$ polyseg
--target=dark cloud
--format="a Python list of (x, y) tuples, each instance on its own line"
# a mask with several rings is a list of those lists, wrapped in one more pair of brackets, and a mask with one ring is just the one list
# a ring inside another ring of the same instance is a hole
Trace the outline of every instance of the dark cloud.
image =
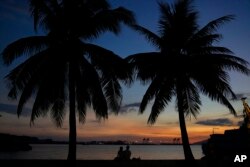
[(20, 15), (20, 14), (24, 14), (23, 15), (29, 14), (28, 1), (12, 0), (0, 0), (1, 4), (1, 8), (4, 10), (8, 11), (13, 12)]
[(133, 103), (124, 105), (123, 107), (140, 107), (140, 104), (142, 103), (136, 102), (138, 103)]
[(243, 124), (243, 121), (238, 121), (237, 125), (240, 126)]
[[(8, 104), (0, 103), (0, 112), (8, 113), (10, 114), (17, 115), (17, 106), (13, 104)], [(27, 108), (23, 108), (23, 110), (21, 116), (30, 116), (31, 110), (32, 109)]]
[(122, 113), (134, 112), (138, 111), (138, 107), (139, 108), (141, 103), (137, 102), (138, 103), (133, 103), (127, 104), (121, 107), (121, 108), (119, 112)]
[(100, 121), (96, 119), (91, 119), (89, 120), (88, 121), (88, 122), (93, 123), (100, 123)]
[(0, 19), (9, 19), (20, 20), (20, 17), (25, 17), (29, 16), (29, 12), (28, 1), (12, 0), (0, 0), (1, 5), (0, 6)]
[(196, 124), (206, 125), (219, 126), (232, 126), (233, 124), (233, 123), (230, 119), (226, 118), (221, 118), (217, 119), (213, 119), (207, 120), (197, 121)]
[[(236, 99), (239, 100), (241, 100), (241, 98), (246, 97), (246, 98), (250, 98), (250, 92), (245, 92), (247, 93), (236, 93), (235, 96), (236, 94)], [(233, 100), (232, 98), (231, 100)]]

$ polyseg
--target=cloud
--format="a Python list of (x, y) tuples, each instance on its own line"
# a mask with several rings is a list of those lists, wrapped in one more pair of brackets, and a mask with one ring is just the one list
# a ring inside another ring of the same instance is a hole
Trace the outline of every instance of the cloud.
[(197, 121), (196, 124), (205, 125), (220, 126), (232, 126), (233, 124), (233, 123), (230, 119), (226, 118), (221, 118), (217, 119), (213, 119), (207, 120)]
[(20, 20), (20, 17), (25, 17), (29, 16), (29, 10), (27, 2), (26, 4), (27, 0), (25, 3), (23, 1), (17, 0), (0, 0), (1, 1), (0, 12), (0, 19), (9, 19)]
[(91, 119), (87, 121), (90, 123), (100, 123), (100, 121), (96, 119)]
[[(241, 98), (245, 97), (249, 98), (250, 96), (250, 92), (245, 92), (247, 93), (236, 93), (235, 96), (236, 94), (236, 99), (239, 100), (241, 100)], [(231, 100), (233, 100), (232, 98)]]
[(124, 105), (123, 107), (140, 107), (140, 104), (142, 103), (136, 102), (138, 103), (133, 103)]
[[(2, 112), (11, 114), (16, 115), (17, 115), (17, 105), (12, 104), (8, 104), (0, 103), (0, 113)], [(22, 112), (21, 115), (22, 116), (26, 116), (24, 117), (30, 116), (31, 110), (32, 109), (24, 107)]]
[(121, 107), (120, 111), (118, 112), (123, 113), (134, 112), (138, 111), (138, 107), (139, 108), (141, 103), (137, 102), (135, 103), (133, 103), (127, 104)]
[(238, 121), (237, 124), (239, 126), (241, 126), (243, 123), (243, 121)]

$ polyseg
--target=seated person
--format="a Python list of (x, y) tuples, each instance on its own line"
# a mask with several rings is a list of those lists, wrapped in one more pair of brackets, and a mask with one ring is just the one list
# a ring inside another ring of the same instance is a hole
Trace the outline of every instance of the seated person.
[(127, 145), (126, 148), (127, 149), (123, 152), (124, 156), (124, 160), (130, 160), (131, 155), (131, 151), (129, 149), (129, 145)]
[(124, 154), (123, 147), (120, 147), (119, 151), (118, 149), (117, 157), (115, 157), (115, 160), (123, 160), (124, 158)]

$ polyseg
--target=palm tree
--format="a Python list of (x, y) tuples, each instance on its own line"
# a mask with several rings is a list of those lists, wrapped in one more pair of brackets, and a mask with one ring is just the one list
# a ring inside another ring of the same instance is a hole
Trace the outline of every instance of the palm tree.
[(176, 97), (176, 107), (179, 117), (179, 122), (185, 158), (187, 160), (193, 160), (194, 158), (189, 144), (189, 140), (186, 128), (185, 120), (185, 116), (192, 116), (196, 117), (200, 110), (201, 101), (199, 92), (205, 95), (212, 100), (216, 101), (226, 106), (232, 114), (236, 114), (234, 109), (227, 98), (231, 96), (236, 97), (230, 86), (228, 71), (233, 70), (246, 74), (250, 73), (249, 72), (246, 61), (234, 55), (232, 51), (225, 47), (215, 45), (214, 42), (220, 40), (221, 34), (217, 33), (218, 27), (227, 22), (233, 19), (232, 15), (223, 16), (210, 22), (200, 29), (197, 23), (198, 12), (192, 8), (192, 0), (178, 0), (175, 4), (171, 5), (164, 3), (159, 3), (161, 15), (159, 22), (159, 33), (157, 34), (139, 25), (134, 25), (134, 29), (145, 36), (147, 40), (155, 46), (158, 51), (145, 53), (140, 53), (128, 56), (127, 59), (133, 66), (136, 73), (136, 78), (145, 83), (151, 82), (143, 97), (139, 110), (142, 114), (150, 101), (154, 100), (148, 120), (149, 125), (155, 123), (158, 116), (165, 108), (171, 100), (173, 96)]
[(9, 82), (10, 88), (8, 96), (14, 99), (20, 98), (17, 109), (18, 116), (22, 113), (22, 109), (29, 99), (34, 98), (34, 102), (31, 115), (30, 123), (33, 124), (35, 119), (40, 116), (45, 116), (50, 110), (50, 115), (57, 127), (61, 127), (65, 116), (65, 103), (69, 99), (69, 144), (68, 159), (76, 160), (76, 108), (78, 112), (79, 122), (84, 123), (87, 107), (92, 107), (94, 110), (98, 119), (104, 118), (108, 118), (108, 106), (113, 111), (117, 112), (120, 106), (122, 97), (121, 87), (118, 81), (130, 82), (131, 77), (125, 61), (117, 55), (110, 51), (94, 44), (88, 43), (88, 41), (97, 38), (103, 33), (109, 31), (118, 34), (120, 30), (121, 23), (129, 25), (135, 23), (134, 14), (130, 11), (121, 7), (112, 10), (107, 0), (64, 0), (60, 1), (56, 0), (30, 0), (30, 5), (31, 13), (34, 19), (34, 29), (37, 30), (39, 26), (44, 31), (46, 35), (40, 36), (33, 36), (20, 39), (8, 45), (2, 53), (5, 65), (10, 65), (14, 60), (21, 56), (26, 55), (30, 57), (11, 71), (6, 77)]

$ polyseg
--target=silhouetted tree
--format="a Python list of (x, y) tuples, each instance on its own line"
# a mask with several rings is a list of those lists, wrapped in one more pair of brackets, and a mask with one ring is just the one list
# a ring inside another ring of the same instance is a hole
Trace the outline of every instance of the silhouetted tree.
[(30, 0), (30, 10), (34, 20), (34, 29), (37, 30), (39, 26), (47, 34), (43, 36), (33, 36), (20, 39), (8, 45), (2, 53), (5, 65), (9, 65), (17, 58), (24, 55), (30, 56), (26, 60), (11, 71), (6, 77), (9, 82), (10, 90), (8, 96), (14, 99), (19, 98), (17, 112), (18, 116), (21, 114), (23, 107), (31, 97), (35, 97), (31, 115), (31, 125), (37, 117), (46, 115), (49, 111), (52, 118), (57, 126), (61, 128), (65, 114), (65, 103), (69, 99), (69, 146), (68, 159), (76, 160), (76, 108), (78, 111), (79, 122), (84, 123), (86, 112), (86, 107), (92, 106), (98, 119), (104, 118), (108, 118), (108, 106), (113, 111), (118, 112), (121, 102), (121, 87), (118, 80), (129, 82), (131, 75), (127, 69), (126, 62), (117, 55), (110, 51), (94, 44), (88, 43), (89, 40), (97, 38), (103, 33), (109, 31), (118, 34), (120, 30), (120, 23), (124, 23), (128, 25), (136, 23), (134, 17), (131, 11), (121, 7), (112, 9), (106, 0), (40, 0)]
[(161, 15), (159, 22), (159, 35), (139, 25), (135, 25), (134, 29), (145, 36), (149, 42), (153, 44), (158, 51), (145, 53), (140, 53), (128, 56), (127, 60), (131, 63), (136, 71), (136, 77), (144, 83), (150, 83), (148, 88), (143, 97), (139, 110), (140, 113), (143, 113), (149, 101), (154, 100), (148, 122), (150, 124), (154, 124), (158, 116), (168, 104), (174, 95), (176, 98), (176, 106), (179, 116), (179, 122), (181, 133), (183, 147), (186, 160), (193, 160), (194, 158), (190, 148), (188, 136), (186, 128), (185, 116), (192, 116), (196, 117), (200, 110), (201, 102), (199, 92), (220, 103), (226, 106), (232, 114), (235, 114), (235, 110), (226, 97), (232, 96), (234, 99), (235, 95), (230, 86), (229, 81), (229, 76), (227, 71), (232, 70), (238, 71), (245, 74), (249, 73), (246, 61), (234, 55), (232, 51), (225, 47), (215, 45), (214, 42), (220, 40), (222, 35), (216, 32), (219, 26), (233, 19), (233, 15), (227, 15), (212, 21), (200, 28), (197, 20), (198, 12), (192, 8), (192, 0), (178, 0), (175, 4), (171, 5), (164, 3), (159, 3)]

